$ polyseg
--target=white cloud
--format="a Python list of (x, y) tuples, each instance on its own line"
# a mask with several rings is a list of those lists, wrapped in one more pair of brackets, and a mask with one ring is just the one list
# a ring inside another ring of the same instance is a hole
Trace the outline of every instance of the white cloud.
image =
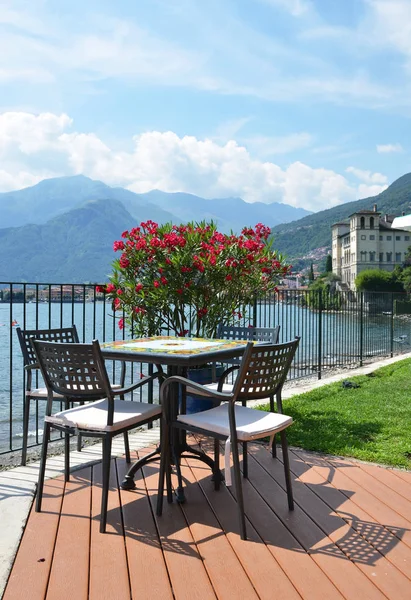
[(315, 168), (297, 161), (283, 168), (273, 162), (259, 160), (245, 147), (232, 140), (222, 144), (210, 139), (200, 140), (193, 136), (180, 137), (174, 132), (149, 131), (135, 136), (132, 150), (114, 149), (93, 133), (71, 131), (72, 121), (69, 116), (46, 113), (37, 115), (21, 112), (0, 114), (0, 192), (35, 184), (41, 178), (81, 173), (112, 185), (121, 185), (137, 192), (145, 192), (155, 188), (170, 192), (181, 191), (189, 192), (205, 197), (241, 196), (245, 201), (282, 202), (316, 211), (347, 201), (377, 193), (386, 187), (386, 176), (350, 167), (346, 170), (361, 180), (360, 184), (350, 182), (345, 176), (327, 169)]
[(386, 176), (380, 173), (373, 173), (370, 171), (362, 170), (355, 167), (351, 166), (346, 169), (346, 172), (351, 173), (360, 180), (368, 184), (381, 184), (385, 185), (389, 182)]
[(300, 132), (282, 136), (255, 136), (242, 139), (242, 142), (251, 150), (259, 156), (268, 156), (286, 154), (310, 146), (312, 142), (312, 136), (306, 132)]
[(402, 152), (403, 148), (400, 143), (396, 143), (394, 144), (385, 144), (377, 145), (376, 148), (378, 153), (389, 153)]

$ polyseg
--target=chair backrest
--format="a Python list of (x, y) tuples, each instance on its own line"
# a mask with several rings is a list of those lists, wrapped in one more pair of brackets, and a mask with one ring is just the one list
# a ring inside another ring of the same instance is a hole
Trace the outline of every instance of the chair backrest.
[(233, 389), (233, 402), (240, 400), (256, 400), (269, 397), (280, 392), (285, 381), (290, 367), (301, 338), (297, 337), (292, 341), (281, 344), (273, 344), (255, 345), (250, 342), (247, 345)]
[(37, 360), (31, 342), (31, 338), (39, 340), (59, 342), (78, 343), (79, 339), (76, 327), (73, 323), (71, 327), (55, 329), (43, 329), (23, 330), (18, 326), (16, 330), (23, 356), (24, 366), (36, 364)]
[(273, 328), (242, 327), (219, 324), (217, 332), (217, 338), (221, 339), (248, 340), (265, 342), (275, 344), (277, 344), (279, 340), (280, 326)]
[(110, 384), (98, 341), (94, 340), (91, 344), (85, 344), (36, 340), (32, 338), (31, 342), (44, 380), (50, 396), (50, 391), (59, 394), (71, 399), (79, 399), (96, 400), (105, 397), (112, 399)]

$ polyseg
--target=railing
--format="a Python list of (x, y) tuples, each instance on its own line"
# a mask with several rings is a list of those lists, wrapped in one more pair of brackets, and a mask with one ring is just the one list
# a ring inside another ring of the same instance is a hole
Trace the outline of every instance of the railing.
[[(381, 293), (355, 293), (351, 291), (327, 293), (321, 290), (311, 291), (294, 289), (281, 291), (275, 295), (256, 300), (253, 306), (246, 308), (241, 325), (254, 325), (260, 327), (281, 326), (280, 341), (286, 341), (299, 334), (301, 341), (289, 378), (294, 379), (314, 374), (319, 378), (328, 370), (361, 365), (366, 361), (411, 350), (411, 317), (403, 312), (408, 305), (404, 294)], [(126, 338), (126, 330), (119, 330), (111, 310), (111, 302), (98, 294), (94, 285), (24, 284), (0, 282), (0, 455), (22, 449), (22, 418), (25, 381), (21, 351), (14, 328), (19, 324), (23, 330), (69, 326), (75, 322), (82, 342), (98, 338), (101, 342)], [(40, 444), (45, 402), (32, 403), (29, 444), (33, 446)], [(144, 364), (137, 373), (135, 365), (127, 370), (129, 381), (140, 376), (140, 370), (147, 372), (150, 367)], [(114, 383), (119, 376), (119, 365), (114, 363), (110, 374)], [(399, 314), (395, 315), (397, 301), (401, 301)], [(153, 401), (144, 390), (144, 400)]]

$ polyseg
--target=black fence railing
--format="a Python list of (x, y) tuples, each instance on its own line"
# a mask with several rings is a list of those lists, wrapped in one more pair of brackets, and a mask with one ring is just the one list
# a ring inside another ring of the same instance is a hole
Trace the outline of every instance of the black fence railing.
[[(289, 376), (291, 380), (315, 374), (319, 379), (327, 370), (355, 366), (376, 358), (411, 351), (411, 307), (404, 294), (390, 293), (326, 292), (294, 289), (280, 291), (274, 295), (256, 300), (254, 305), (245, 310), (241, 325), (254, 325), (260, 327), (281, 326), (280, 341), (285, 341), (299, 335), (301, 342)], [(109, 301), (97, 291), (95, 285), (27, 284), (0, 282), (0, 455), (22, 449), (22, 420), (25, 383), (22, 357), (15, 329), (18, 324), (23, 329), (65, 327), (75, 323), (82, 341), (88, 342), (96, 338), (102, 342), (128, 338), (126, 330), (119, 330)], [(29, 430), (29, 446), (37, 446), (41, 440), (45, 402), (33, 402)], [(127, 369), (128, 383), (151, 368), (147, 365), (134, 365)], [(141, 393), (138, 398), (152, 402), (151, 393), (157, 394), (156, 388)], [(114, 383), (119, 377), (120, 365), (114, 363), (110, 373)]]

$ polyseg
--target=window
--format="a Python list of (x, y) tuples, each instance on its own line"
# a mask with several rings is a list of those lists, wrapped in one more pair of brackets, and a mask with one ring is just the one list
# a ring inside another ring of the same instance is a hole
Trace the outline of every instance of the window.
[(362, 217), (360, 219), (360, 229), (365, 229), (365, 219), (366, 218)]
[(391, 241), (392, 237), (391, 235), (387, 235), (387, 241)]
[(401, 253), (399, 252), (398, 251), (395, 255), (395, 260), (397, 263), (401, 262), (402, 258), (401, 257)]
[(407, 236), (407, 234), (404, 238), (405, 241), (409, 241), (410, 240), (410, 236)]
[(375, 252), (371, 252), (369, 253), (370, 255), (370, 262), (375, 262)]
[(375, 235), (370, 235), (370, 240), (375, 240)]
[(379, 237), (380, 242), (381, 241), (383, 241), (383, 237), (381, 234)]
[(387, 252), (386, 254), (386, 258), (387, 262), (392, 262), (392, 254), (391, 252)]
[(400, 241), (401, 240), (401, 236), (396, 236), (395, 240), (396, 238), (396, 241)]
[(368, 254), (364, 251), (361, 251), (360, 256), (361, 254), (361, 262), (365, 262), (366, 260), (366, 254)]
[(361, 235), (361, 240), (366, 240), (366, 236), (365, 235)]
[(374, 219), (372, 216), (370, 219), (370, 229), (374, 229)]
[(383, 262), (384, 258), (383, 257), (383, 253), (381, 253), (383, 252), (379, 253), (379, 262)]

